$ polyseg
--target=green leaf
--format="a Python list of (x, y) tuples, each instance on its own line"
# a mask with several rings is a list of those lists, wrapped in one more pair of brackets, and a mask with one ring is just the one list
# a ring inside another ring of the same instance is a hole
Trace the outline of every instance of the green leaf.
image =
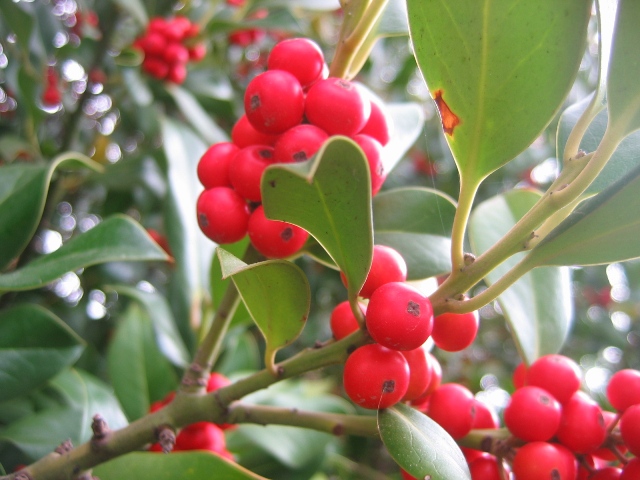
[(34, 20), (30, 14), (23, 10), (20, 6), (13, 2), (0, 2), (0, 12), (5, 19), (10, 19), (10, 22), (6, 22), (8, 27), (16, 34), (20, 47), (27, 56), (30, 54), (30, 41), (34, 24)]
[(149, 20), (144, 4), (141, 0), (115, 0), (115, 3), (124, 10), (130, 13), (133, 18), (137, 21), (140, 26), (146, 26)]
[(619, 0), (608, 76), (607, 95), (610, 129), (622, 138), (632, 132), (640, 128), (640, 86), (637, 80), (640, 75), (640, 64), (637, 60), (637, 49), (640, 42), (640, 31), (637, 27), (640, 22), (640, 2), (633, 0)]
[(82, 166), (88, 167), (101, 173), (102, 167), (91, 159), (79, 153), (69, 152), (55, 158), (50, 165), (11, 164), (0, 168), (0, 243), (2, 247), (0, 251), (0, 271), (8, 265), (15, 258), (22, 253), (35, 233), (42, 215), (48, 190), (54, 171), (63, 165)]
[(174, 84), (170, 84), (166, 87), (184, 116), (189, 122), (208, 143), (213, 144), (224, 141), (228, 141), (228, 136), (211, 118), (192, 94), (188, 91)]
[(286, 221), (300, 226), (314, 236), (344, 273), (348, 281), (350, 298), (355, 298), (366, 278), (371, 264), (373, 242), (370, 200), (371, 196), (370, 176), (366, 159), (355, 143), (344, 137), (335, 136), (326, 141), (314, 158), (304, 163), (269, 166), (263, 175), (262, 184), (263, 207), (268, 218)]
[(101, 381), (85, 372), (73, 369), (62, 372), (49, 383), (59, 392), (63, 399), (63, 403), (48, 408), (11, 424), (0, 431), (0, 443), (11, 443), (33, 461), (50, 453), (65, 439), (70, 439), (74, 445), (79, 445), (89, 440), (92, 433), (90, 428), (93, 416), (98, 413), (104, 418), (111, 429), (117, 429), (126, 426), (127, 422), (117, 401), (108, 387)]
[(136, 304), (132, 304), (126, 311), (118, 324), (107, 351), (107, 365), (110, 379), (116, 395), (122, 405), (128, 419), (132, 421), (144, 416), (149, 410), (151, 403), (161, 399), (168, 393), (176, 388), (178, 381), (176, 374), (171, 365), (161, 353), (156, 343), (154, 330), (149, 315)]
[(164, 455), (156, 453), (131, 453), (108, 462), (97, 467), (92, 472), (102, 480), (119, 480), (123, 478), (123, 471), (130, 478), (164, 480), (185, 479), (199, 480), (213, 477), (226, 480), (251, 480), (266, 479), (240, 466), (213, 453), (205, 452), (176, 452), (169, 455)]
[(156, 343), (163, 355), (175, 365), (179, 367), (185, 367), (189, 364), (190, 356), (188, 351), (176, 327), (175, 320), (168, 303), (164, 296), (156, 292), (150, 292), (122, 285), (108, 286), (107, 288), (115, 291), (119, 294), (132, 298), (142, 305), (151, 320), (151, 324), (153, 328)]
[(457, 444), (443, 428), (424, 414), (404, 404), (398, 404), (393, 407), (379, 411), (378, 416), (379, 431), (383, 442), (391, 455), (400, 466), (414, 477), (422, 479), (439, 480), (472, 480), (465, 458)]
[(416, 58), (432, 96), (437, 101), (449, 145), (464, 181), (474, 185), (490, 173), (511, 160), (533, 142), (552, 119), (573, 84), (584, 51), (587, 28), (592, 2), (588, 0), (541, 0), (533, 2), (514, 2), (510, 0), (480, 0), (472, 2), (465, 0), (408, 0), (408, 8), (410, 29)]
[(0, 475), (6, 475), (6, 472), (1, 463), (0, 465)]
[(627, 175), (597, 195), (579, 205), (570, 215), (532, 250), (528, 260), (534, 265), (587, 265), (604, 264), (628, 260), (640, 256), (640, 196), (638, 192), (640, 188), (640, 165)]
[(382, 159), (385, 172), (389, 172), (393, 169), (415, 142), (423, 130), (425, 119), (424, 110), (420, 105), (413, 103), (397, 103), (386, 105), (386, 113), (391, 120), (392, 128), (392, 134), (389, 142), (384, 147), (382, 151)]
[(257, 0), (253, 3), (257, 6), (263, 6), (268, 8), (279, 7), (287, 7), (293, 9), (303, 9), (311, 11), (325, 12), (329, 12), (337, 10), (340, 8), (340, 4), (339, 0)]
[(274, 8), (269, 11), (269, 15), (263, 18), (253, 19), (244, 18), (240, 23), (221, 18), (215, 18), (207, 24), (207, 31), (216, 34), (231, 32), (237, 30), (251, 29), (254, 28), (265, 30), (275, 30), (296, 33), (301, 35), (304, 34), (304, 29), (299, 20), (287, 8)]
[(432, 189), (416, 187), (408, 187), (381, 192), (373, 200), (373, 214), (375, 243), (389, 246), (397, 250), (407, 262), (409, 280), (422, 279), (449, 272), (451, 267), (449, 257), (451, 245), (450, 236), (456, 209), (455, 202), (449, 197), (442, 193)]
[(143, 228), (128, 217), (120, 215), (116, 215), (102, 222), (90, 230), (74, 238), (52, 253), (40, 257), (18, 270), (0, 276), (0, 292), (29, 290), (43, 287), (67, 272), (89, 266), (112, 261), (150, 261), (154, 260), (165, 261), (169, 258), (166, 254), (148, 235)]
[(382, 14), (382, 17), (376, 30), (376, 34), (381, 37), (404, 36), (409, 34), (409, 27), (407, 19), (407, 10), (406, 3), (401, 0), (389, 0)]
[(0, 402), (22, 395), (41, 385), (78, 359), (84, 348), (84, 342), (61, 320), (52, 313), (39, 306), (24, 304), (0, 312)]
[[(567, 269), (554, 267), (546, 267), (533, 270), (524, 275), (499, 296), (498, 300), (517, 347), (525, 361), (529, 364), (542, 355), (558, 352), (566, 339), (572, 323), (573, 315), (570, 275)], [(474, 211), (471, 217), (469, 227), (469, 236), (473, 252), (477, 255), (482, 254), (496, 243), (540, 198), (540, 193), (530, 190), (512, 190), (512, 191), (493, 197), (480, 204)], [(493, 284), (525, 256), (523, 252), (512, 257), (488, 274), (485, 280), (488, 284)]]
[(275, 354), (277, 350), (293, 342), (300, 334), (306, 322), (310, 307), (310, 288), (306, 277), (300, 268), (290, 262), (282, 260), (270, 260), (249, 265), (218, 247), (218, 254), (224, 278), (231, 277), (247, 309), (266, 340), (265, 365), (273, 371), (275, 368)]

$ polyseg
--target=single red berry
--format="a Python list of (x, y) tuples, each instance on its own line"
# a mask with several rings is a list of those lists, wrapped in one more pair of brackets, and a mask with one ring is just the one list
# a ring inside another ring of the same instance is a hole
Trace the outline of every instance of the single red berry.
[(620, 432), (625, 445), (631, 453), (638, 457), (640, 454), (640, 403), (627, 408), (620, 419)]
[(185, 46), (180, 43), (176, 42), (170, 42), (165, 48), (163, 53), (163, 57), (167, 63), (172, 64), (178, 63), (183, 64), (187, 63), (189, 59), (189, 51)]
[(581, 378), (581, 373), (580, 368), (576, 362), (565, 356), (557, 354), (550, 354), (539, 358), (531, 364), (527, 371), (527, 375), (526, 379), (527, 385), (537, 386), (544, 389), (553, 395), (557, 401), (563, 404), (567, 402), (576, 391), (580, 388)]
[(200, 195), (197, 201), (197, 212), (198, 224), (205, 235), (218, 244), (232, 243), (240, 240), (246, 235), (249, 218), (249, 207), (242, 197), (232, 189), (227, 187), (218, 187), (204, 190)]
[(227, 386), (233, 383), (226, 376), (218, 372), (212, 372), (209, 377), (207, 384), (207, 389), (206, 387), (207, 392), (211, 392)]
[(139, 47), (144, 51), (145, 55), (157, 56), (159, 57), (163, 55), (168, 44), (166, 37), (162, 34), (154, 31), (148, 33), (144, 36), (139, 39), (138, 42)]
[(206, 56), (207, 50), (205, 43), (200, 42), (188, 48), (189, 59), (192, 61), (197, 62), (201, 61)]
[(171, 402), (175, 397), (176, 393), (175, 391), (171, 391), (161, 400), (156, 401), (152, 403), (151, 404), (149, 410), (150, 413), (156, 412)]
[(434, 318), (434, 325), (432, 335), (435, 345), (445, 351), (454, 352), (462, 350), (468, 347), (475, 340), (479, 326), (479, 318), (477, 312), (463, 313), (465, 314), (447, 313), (439, 315)]
[(166, 79), (168, 81), (179, 85), (183, 83), (186, 79), (187, 75), (187, 70), (185, 65), (180, 63), (176, 63), (171, 65), (168, 73)]
[(365, 125), (370, 115), (371, 109), (371, 101), (361, 92), (356, 85), (344, 79), (330, 77), (315, 83), (308, 91), (305, 104), (305, 114), (309, 122), (321, 128), (331, 135), (339, 135), (352, 136), (360, 132)]
[(391, 282), (383, 285), (376, 290), (371, 297), (367, 308), (366, 325), (369, 332), (373, 339), (380, 344), (395, 350), (412, 350), (418, 348), (428, 339), (433, 327), (433, 310), (430, 300), (413, 287), (403, 282)]
[(621, 475), (619, 480), (636, 480), (640, 478), (640, 458), (634, 458), (629, 460), (627, 464), (624, 467)]
[(168, 21), (164, 33), (168, 40), (176, 42), (181, 42), (185, 38), (187, 33), (191, 27), (191, 23), (189, 19), (182, 16), (178, 16)]
[(253, 127), (245, 115), (243, 115), (236, 123), (232, 129), (231, 136), (232, 142), (240, 148), (256, 145), (266, 145), (273, 146), (279, 138), (279, 135), (271, 135), (260, 132)]
[(363, 128), (359, 133), (362, 134), (368, 135), (374, 138), (383, 146), (385, 146), (389, 142), (391, 134), (388, 120), (388, 116), (383, 105), (378, 101), (374, 99), (371, 99), (371, 113), (367, 122)]
[(443, 372), (440, 364), (436, 357), (434, 357), (430, 352), (428, 355), (428, 362), (431, 373), (430, 383), (424, 393), (419, 397), (412, 401), (412, 405), (417, 406), (415, 407), (424, 412), (427, 407), (427, 403), (431, 394), (439, 388), (441, 384)]
[(578, 391), (562, 406), (562, 414), (559, 428), (556, 434), (561, 443), (574, 452), (584, 454), (593, 452), (603, 443), (606, 437), (606, 428), (605, 423), (600, 406), (585, 393)]
[(267, 134), (279, 134), (301, 123), (303, 117), (305, 100), (303, 91), (299, 81), (291, 74), (282, 70), (269, 70), (255, 77), (247, 86), (244, 99), (245, 113), (250, 122), (257, 130)]
[(169, 24), (164, 18), (160, 17), (155, 17), (150, 20), (147, 29), (148, 32), (153, 32), (160, 33), (164, 36), (165, 31)]
[(319, 46), (311, 40), (304, 38), (294, 38), (281, 41), (273, 47), (269, 55), (267, 63), (269, 70), (283, 70), (288, 72), (297, 78), (303, 88), (306, 88), (314, 83), (321, 77), (324, 64), (324, 56)]
[(589, 476), (589, 480), (620, 480), (622, 473), (622, 469), (615, 467), (608, 466), (610, 467), (605, 467), (600, 469), (593, 473)]
[(298, 226), (282, 221), (268, 219), (265, 215), (262, 204), (253, 211), (250, 217), (248, 225), (248, 234), (252, 244), (258, 252), (269, 258), (282, 258), (289, 257), (301, 250), (308, 238), (308, 232)]
[(401, 468), (400, 470), (401, 476), (403, 480), (417, 480), (417, 479)]
[[(359, 325), (348, 301), (343, 301), (336, 306), (332, 311), (330, 318), (330, 324), (331, 330), (335, 339), (339, 340), (353, 333), (359, 329)], [(366, 310), (367, 308), (365, 304), (359, 303), (359, 306), (363, 314), (366, 314)]]
[(613, 374), (608, 383), (606, 391), (607, 398), (611, 404), (618, 412), (622, 412), (631, 406), (640, 403), (640, 371), (631, 369), (624, 369)]
[(358, 348), (348, 357), (344, 367), (343, 382), (346, 393), (356, 405), (369, 409), (381, 409), (389, 407), (400, 401), (406, 392), (409, 380), (409, 367), (404, 357), (401, 353), (386, 348), (377, 344), (369, 344)]
[(407, 401), (415, 400), (425, 393), (431, 381), (432, 375), (432, 369), (429, 358), (429, 353), (426, 346), (424, 345), (415, 349), (401, 352), (404, 356), (409, 366), (410, 375), (409, 380), (409, 385), (406, 393), (402, 400)]
[(261, 197), (260, 182), (265, 169), (274, 162), (273, 154), (274, 152), (273, 148), (265, 145), (254, 145), (240, 150), (231, 161), (229, 168), (229, 178), (236, 192), (246, 199), (253, 202), (261, 202)]
[(483, 402), (477, 399), (474, 399), (474, 419), (472, 425), (472, 429), (496, 429), (500, 427), (500, 422), (497, 413), (489, 406)]
[(526, 385), (527, 367), (525, 363), (520, 363), (515, 369), (512, 376), (512, 380), (514, 385), (514, 388), (517, 389), (521, 388)]
[[(618, 456), (612, 449), (607, 446), (602, 446), (592, 453), (592, 456), (597, 460), (612, 462), (618, 460)], [(613, 430), (614, 424), (618, 424), (619, 420), (619, 414), (603, 410), (602, 413), (606, 431), (609, 432)], [(618, 452), (624, 455), (627, 451), (625, 444), (618, 443), (615, 447)]]
[[(373, 250), (372, 263), (366, 280), (359, 293), (360, 297), (370, 298), (374, 291), (386, 283), (395, 282), (404, 282), (407, 277), (407, 266), (403, 257), (393, 248), (383, 245), (374, 245)], [(343, 283), (347, 284), (343, 275)]]
[(56, 85), (49, 85), (44, 91), (42, 95), (42, 101), (43, 105), (48, 106), (55, 106), (60, 104), (62, 100), (62, 96), (60, 91)]
[(239, 149), (235, 144), (228, 142), (220, 142), (211, 146), (202, 156), (199, 161), (197, 168), (197, 175), (202, 185), (207, 189), (222, 186), (231, 186), (231, 182), (229, 178), (229, 166)]
[(226, 450), (226, 441), (223, 430), (213, 423), (207, 422), (197, 422), (184, 428), (178, 433), (173, 451), (207, 450), (212, 452), (219, 453)]
[(455, 439), (459, 439), (467, 435), (471, 429), (474, 416), (474, 396), (467, 388), (459, 384), (452, 383), (442, 385), (431, 394), (426, 413), (443, 428)]
[(361, 134), (359, 134), (352, 137), (352, 138), (360, 147), (363, 151), (367, 160), (369, 167), (371, 180), (372, 196), (375, 196), (379, 191), (387, 176), (382, 160), (382, 146), (377, 140), (370, 136)]
[(153, 77), (161, 80), (165, 78), (169, 72), (170, 67), (164, 60), (158, 57), (152, 56), (145, 56), (145, 57), (142, 63), (142, 69), (146, 72)]
[(328, 134), (318, 127), (308, 124), (301, 124), (291, 128), (281, 135), (275, 144), (274, 148), (275, 152), (275, 161), (279, 163), (290, 163), (306, 161), (314, 155), (328, 138)]
[(472, 480), (503, 480), (501, 469), (498, 463), (499, 461), (496, 457), (489, 455), (483, 455), (469, 463), (469, 468)]
[(512, 464), (513, 472), (517, 480), (575, 480), (577, 469), (575, 457), (565, 448), (559, 445), (539, 441), (528, 443), (518, 449)]
[(561, 406), (553, 396), (545, 390), (534, 386), (526, 386), (515, 391), (504, 411), (504, 421), (506, 426), (512, 434), (523, 440), (531, 442), (548, 440), (555, 435), (559, 427), (561, 416)]

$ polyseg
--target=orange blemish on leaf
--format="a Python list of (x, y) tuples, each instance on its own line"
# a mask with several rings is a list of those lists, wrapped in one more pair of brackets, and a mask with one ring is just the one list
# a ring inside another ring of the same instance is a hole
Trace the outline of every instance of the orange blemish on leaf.
[(449, 107), (442, 97), (443, 91), (440, 89), (435, 92), (434, 99), (440, 114), (441, 119), (444, 132), (449, 135), (452, 136), (455, 127), (461, 123), (459, 117), (454, 114)]

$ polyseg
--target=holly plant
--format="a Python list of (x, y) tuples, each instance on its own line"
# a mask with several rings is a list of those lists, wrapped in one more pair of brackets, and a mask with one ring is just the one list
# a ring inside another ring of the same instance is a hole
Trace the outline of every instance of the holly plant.
[(201, 478), (505, 480), (640, 479), (640, 334), (637, 329), (640, 243), (640, 53), (640, 3), (635, 0), (225, 0), (18, 0), (0, 2), (0, 480)]

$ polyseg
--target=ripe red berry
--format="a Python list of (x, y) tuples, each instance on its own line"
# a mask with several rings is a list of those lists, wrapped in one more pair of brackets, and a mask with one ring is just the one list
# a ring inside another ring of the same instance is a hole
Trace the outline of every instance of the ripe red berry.
[(207, 49), (204, 43), (200, 42), (188, 48), (189, 58), (192, 61), (197, 62), (202, 60), (206, 55)]
[(403, 355), (399, 352), (391, 350), (377, 344), (369, 344), (358, 348), (348, 357), (344, 367), (343, 380), (345, 391), (352, 401), (363, 408), (372, 409), (381, 409), (389, 407), (400, 401), (406, 392), (409, 380), (409, 367)]
[(306, 161), (312, 157), (320, 148), (328, 137), (328, 134), (318, 127), (308, 124), (301, 124), (291, 128), (281, 135), (274, 146), (276, 163), (290, 163)]
[(241, 196), (232, 189), (227, 187), (218, 187), (202, 191), (197, 201), (197, 212), (198, 224), (205, 235), (216, 243), (221, 244), (233, 243), (241, 239), (246, 235), (249, 218), (249, 209), (247, 204)]
[(269, 70), (255, 77), (246, 88), (244, 100), (245, 113), (250, 122), (258, 131), (268, 134), (279, 134), (301, 123), (303, 117), (305, 100), (303, 91), (299, 81), (291, 74), (282, 70)]
[(623, 471), (621, 475), (619, 480), (637, 480), (640, 476), (640, 458), (634, 458), (629, 460), (627, 464), (624, 466)]
[(178, 63), (185, 64), (189, 59), (189, 52), (187, 48), (180, 43), (176, 42), (170, 42), (165, 48), (163, 53), (163, 57), (167, 63), (171, 64)]
[(229, 142), (220, 142), (213, 145), (202, 155), (197, 166), (197, 175), (202, 185), (207, 189), (222, 186), (231, 186), (231, 182), (229, 178), (229, 166), (231, 161), (239, 150), (237, 146)]
[(374, 292), (368, 304), (366, 320), (367, 329), (374, 340), (380, 344), (395, 350), (412, 350), (421, 346), (428, 338), (431, 333), (433, 325), (433, 311), (430, 301), (417, 290), (405, 282), (391, 282), (383, 285)]
[(474, 419), (472, 425), (472, 429), (496, 429), (500, 427), (500, 422), (496, 412), (489, 406), (483, 402), (477, 399), (474, 399)]
[[(332, 311), (330, 318), (330, 324), (331, 330), (335, 339), (339, 340), (351, 334), (359, 329), (359, 325), (348, 301), (343, 301), (336, 306)], [(365, 304), (359, 303), (361, 311), (365, 314), (367, 308)]]
[(472, 480), (503, 480), (501, 469), (498, 463), (499, 460), (496, 457), (486, 454), (475, 459), (469, 463), (469, 468)]
[(185, 64), (180, 63), (176, 63), (171, 65), (169, 69), (166, 79), (168, 81), (179, 85), (183, 83), (186, 79), (187, 75), (187, 70)]
[(371, 109), (371, 102), (365, 95), (361, 93), (355, 84), (343, 79), (331, 77), (317, 82), (308, 90), (305, 105), (305, 114), (309, 122), (321, 128), (331, 135), (339, 135), (352, 136), (360, 132), (365, 125), (370, 115)]
[(384, 147), (389, 142), (390, 136), (390, 128), (387, 119), (387, 114), (384, 109), (384, 108), (377, 100), (371, 99), (371, 113), (367, 122), (363, 128), (359, 133), (362, 134), (368, 135), (374, 138)]
[(443, 373), (442, 368), (436, 357), (435, 358), (430, 352), (428, 355), (428, 364), (431, 374), (429, 385), (423, 394), (419, 397), (412, 401), (412, 405), (416, 406), (419, 410), (424, 411), (427, 407), (426, 403), (429, 401), (430, 395), (440, 387)]
[(519, 448), (516, 454), (512, 465), (514, 474), (517, 480), (575, 480), (577, 470), (575, 457), (565, 448), (559, 445), (543, 442), (531, 442)]
[(627, 408), (620, 419), (620, 432), (625, 445), (631, 453), (640, 458), (640, 403)]
[(428, 416), (438, 423), (442, 427), (455, 439), (459, 439), (467, 435), (471, 429), (474, 416), (474, 396), (467, 388), (459, 384), (452, 383), (442, 385), (431, 394), (426, 412)]
[(206, 450), (218, 453), (226, 450), (226, 441), (223, 430), (213, 423), (207, 422), (198, 422), (184, 428), (178, 433), (173, 451)]
[(610, 378), (606, 391), (607, 398), (611, 404), (618, 412), (622, 412), (632, 405), (640, 403), (640, 371), (629, 369), (625, 369), (617, 372)]
[(62, 96), (59, 89), (56, 85), (49, 85), (44, 91), (41, 98), (43, 105), (48, 106), (54, 106), (59, 105), (62, 100)]
[(373, 250), (372, 264), (365, 282), (359, 294), (361, 297), (370, 298), (374, 291), (386, 283), (393, 282), (404, 282), (407, 277), (407, 266), (403, 257), (393, 248), (383, 245), (374, 245)]
[(248, 234), (253, 245), (260, 253), (269, 258), (283, 258), (291, 256), (301, 250), (308, 238), (308, 232), (298, 226), (285, 222), (266, 218), (262, 204), (253, 211), (250, 217), (248, 225)]
[(589, 480), (620, 480), (622, 472), (622, 469), (615, 467), (610, 466), (606, 467), (600, 469), (593, 473), (589, 476)]
[(158, 57), (146, 55), (142, 63), (142, 69), (150, 75), (160, 80), (165, 78), (169, 72), (170, 67), (164, 60)]
[(445, 351), (454, 352), (462, 350), (468, 347), (475, 340), (479, 326), (479, 318), (477, 312), (463, 313), (465, 314), (446, 313), (439, 315), (434, 318), (434, 325), (432, 335), (435, 345)]
[(253, 202), (261, 202), (261, 197), (260, 182), (265, 169), (274, 162), (273, 154), (274, 152), (273, 148), (265, 145), (254, 145), (240, 150), (231, 161), (229, 168), (229, 178), (233, 186), (237, 193), (246, 199)]
[(271, 135), (260, 132), (253, 127), (246, 116), (244, 114), (236, 123), (232, 129), (231, 136), (232, 142), (240, 148), (256, 145), (266, 145), (273, 146), (279, 137), (279, 135)]
[(514, 385), (514, 388), (517, 389), (521, 388), (526, 385), (526, 381), (527, 367), (525, 363), (520, 363), (515, 369), (512, 376), (512, 380)]
[(584, 454), (593, 452), (604, 442), (606, 435), (606, 427), (600, 406), (586, 394), (579, 391), (574, 394), (562, 407), (562, 414), (559, 428), (556, 435), (561, 443), (574, 452)]
[(567, 402), (576, 391), (580, 388), (581, 378), (581, 373), (580, 368), (576, 362), (566, 356), (555, 354), (550, 354), (539, 358), (531, 364), (528, 370), (526, 379), (527, 385), (537, 386), (544, 389), (553, 395), (557, 401), (563, 404)]
[(429, 358), (429, 353), (426, 346), (424, 345), (415, 349), (401, 352), (404, 356), (409, 366), (410, 375), (408, 388), (406, 393), (402, 400), (407, 401), (415, 400), (425, 393), (432, 379), (432, 369)]
[(352, 137), (352, 138), (360, 147), (363, 151), (367, 160), (369, 167), (371, 180), (372, 196), (375, 196), (379, 191), (386, 178), (386, 174), (382, 160), (382, 146), (377, 140), (370, 136), (361, 134), (359, 134)]
[(505, 424), (512, 434), (523, 440), (531, 442), (548, 440), (555, 435), (560, 423), (561, 415), (561, 406), (550, 393), (538, 387), (532, 386), (526, 386), (514, 392), (509, 403), (504, 411), (504, 420)]
[(311, 40), (304, 38), (294, 38), (281, 41), (273, 47), (269, 55), (267, 63), (269, 70), (283, 70), (288, 72), (296, 77), (304, 89), (314, 83), (321, 77), (324, 64), (324, 56), (319, 46)]

